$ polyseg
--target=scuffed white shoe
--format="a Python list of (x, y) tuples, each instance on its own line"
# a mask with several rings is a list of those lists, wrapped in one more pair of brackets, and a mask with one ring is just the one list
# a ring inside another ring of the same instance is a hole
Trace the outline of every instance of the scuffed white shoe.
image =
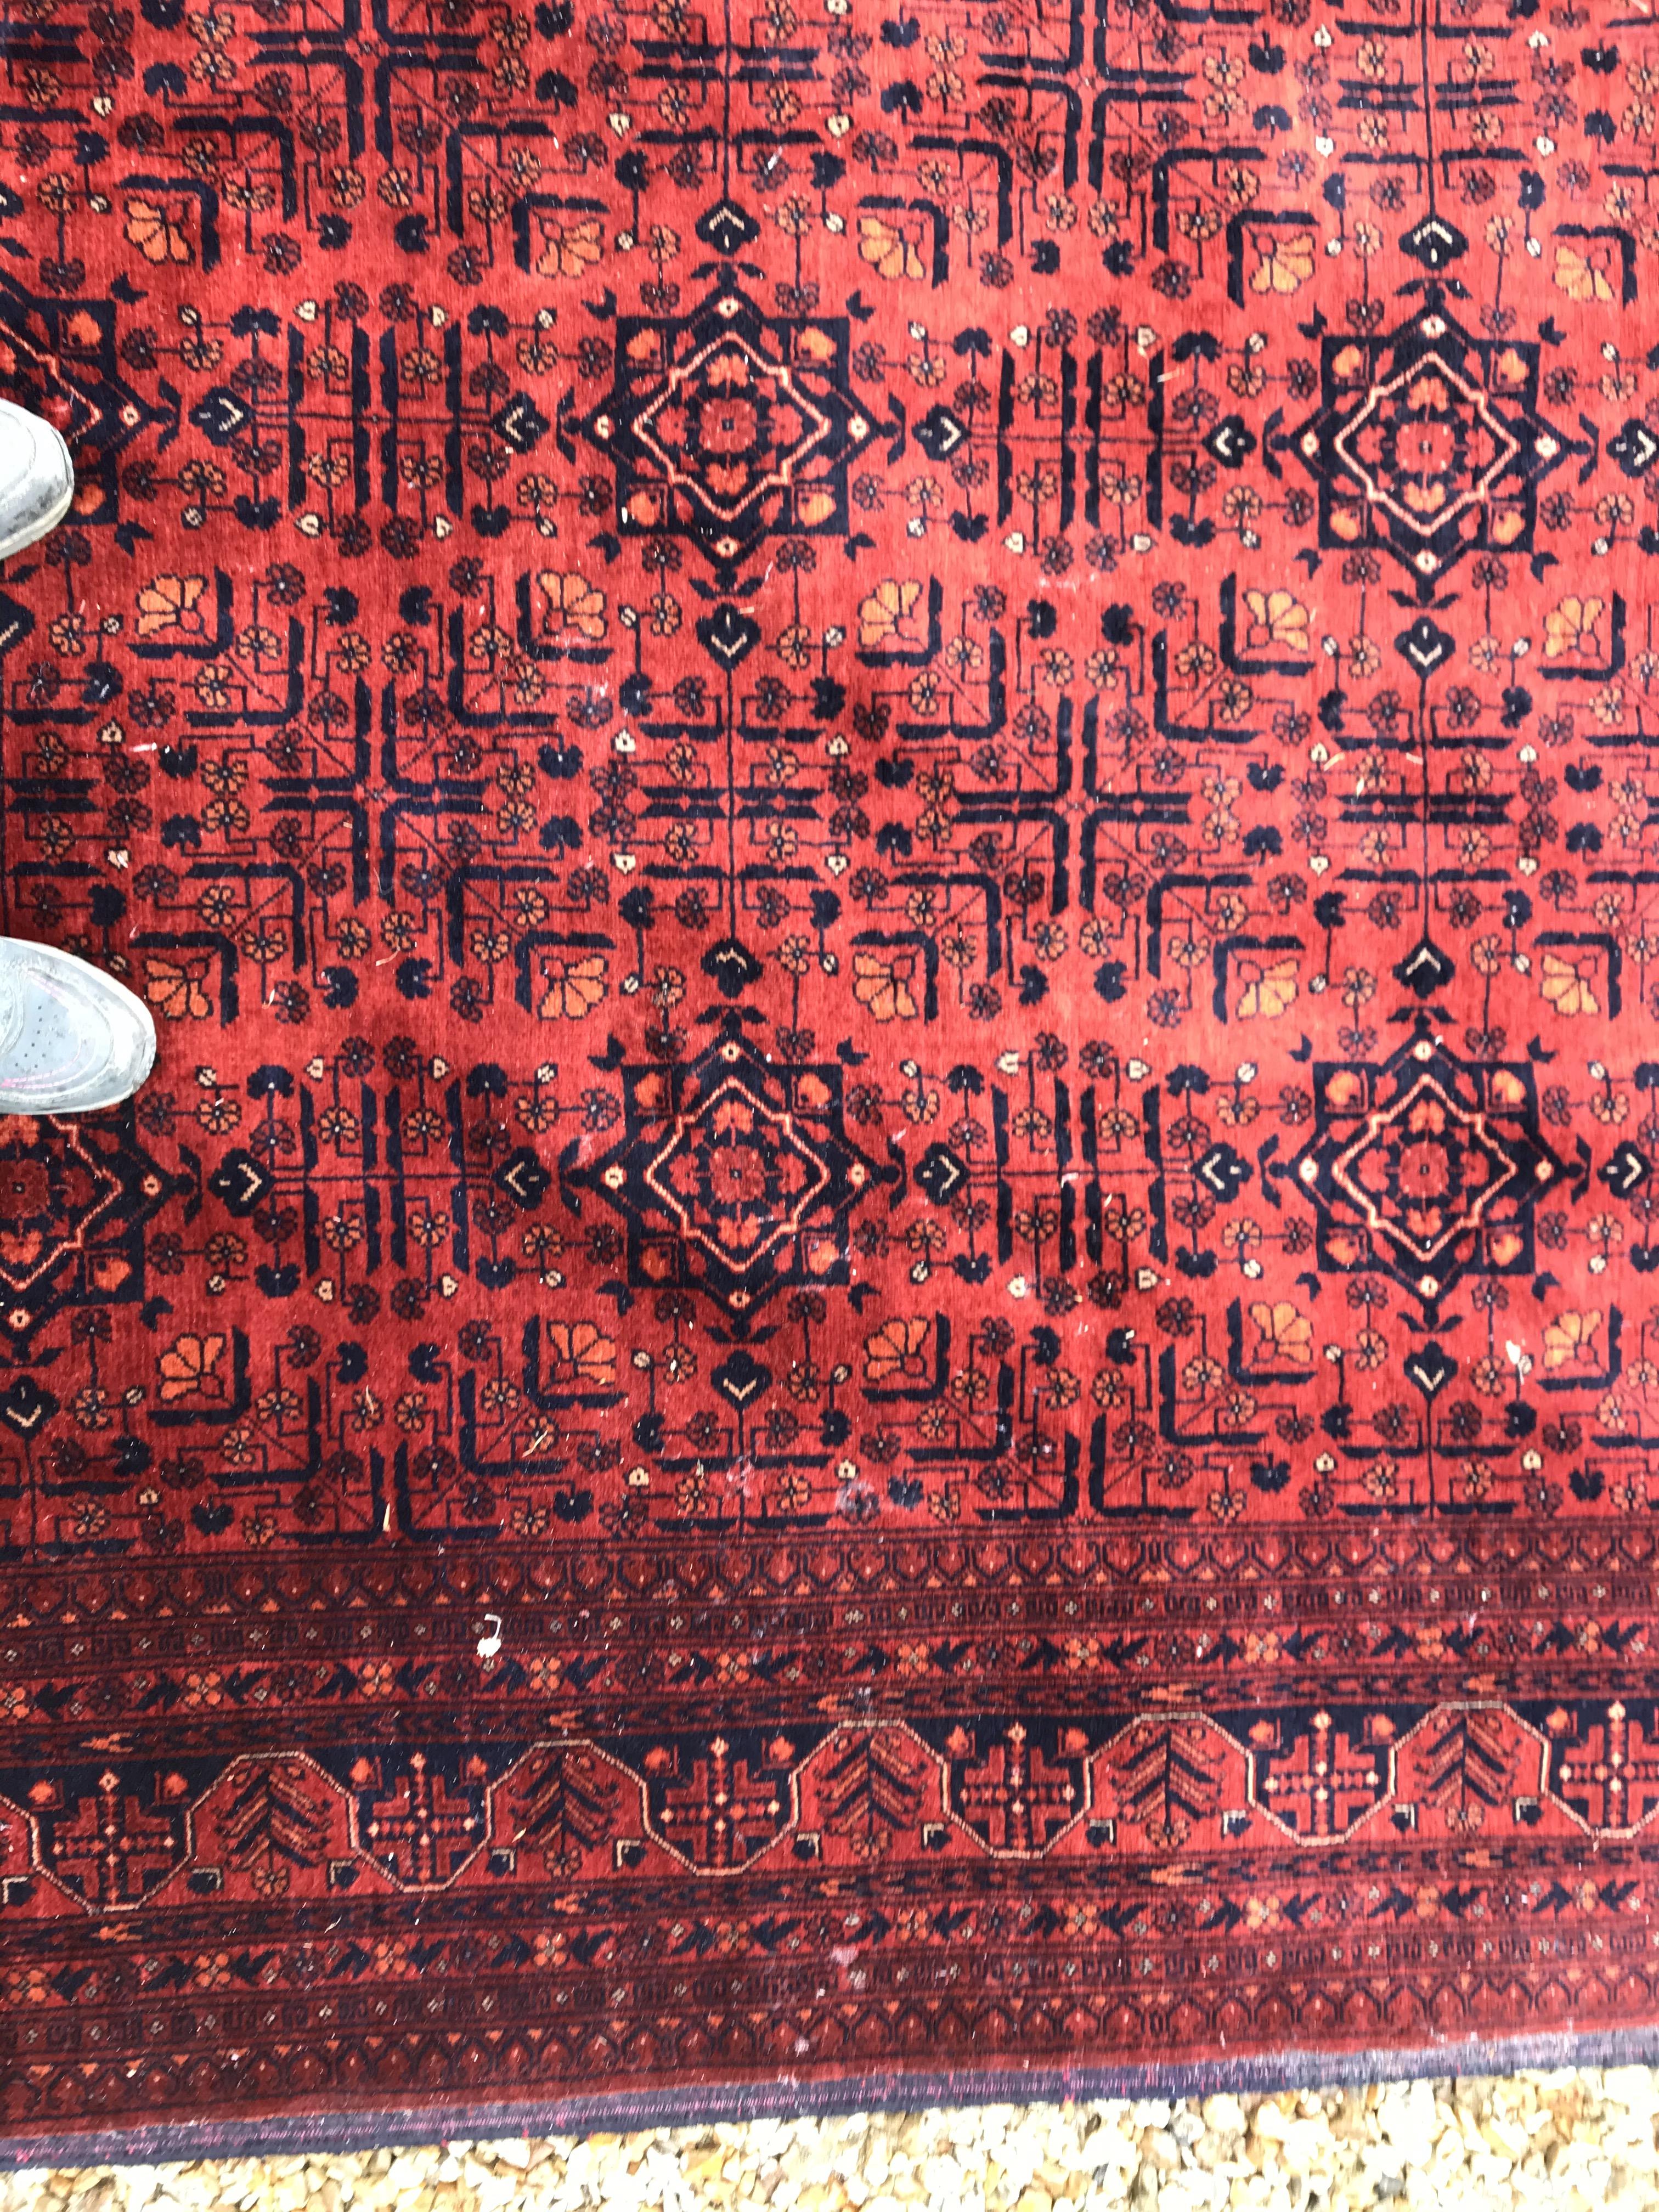
[(139, 998), (94, 966), (64, 951), (18, 939), (0, 938), (0, 1115), (65, 1115), (94, 1111), (122, 1102), (137, 1090), (150, 1072), (157, 1048), (153, 1017)]
[(12, 402), (0, 400), (0, 560), (23, 550), (56, 528), (69, 509), (76, 486), (72, 463), (64, 439), (49, 422)]

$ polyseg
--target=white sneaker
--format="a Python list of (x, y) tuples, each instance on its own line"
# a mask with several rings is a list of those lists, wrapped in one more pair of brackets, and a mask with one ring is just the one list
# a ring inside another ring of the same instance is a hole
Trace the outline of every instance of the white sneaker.
[(135, 1092), (151, 1071), (156, 1048), (154, 1022), (149, 1009), (133, 994), (91, 964), (59, 949), (0, 937), (0, 1115), (63, 1115), (93, 1111), (121, 1102)]
[(19, 552), (53, 530), (68, 513), (76, 482), (69, 449), (57, 429), (40, 417), (11, 402), (0, 399), (0, 560)]

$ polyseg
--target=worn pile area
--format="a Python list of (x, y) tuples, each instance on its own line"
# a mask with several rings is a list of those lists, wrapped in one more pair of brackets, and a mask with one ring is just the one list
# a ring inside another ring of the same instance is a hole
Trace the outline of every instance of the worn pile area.
[(0, 2212), (134, 2212), (176, 2206), (195, 2212), (502, 2212), (514, 2205), (532, 2212), (687, 2212), (754, 2203), (786, 2212), (886, 2212), (913, 2204), (973, 2212), (1072, 2212), (1122, 2204), (1157, 2212), (1219, 2212), (1222, 2207), (1352, 2212), (1370, 2206), (1623, 2208), (1659, 2207), (1659, 2075), (1646, 2067), (1625, 2067), (1202, 2100), (1112, 2100), (781, 2120), (568, 2136), (71, 2171), (30, 2170), (0, 2178)]

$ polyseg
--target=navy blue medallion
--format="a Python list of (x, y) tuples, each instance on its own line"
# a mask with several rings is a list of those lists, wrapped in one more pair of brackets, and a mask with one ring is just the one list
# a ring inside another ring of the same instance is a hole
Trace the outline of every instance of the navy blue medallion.
[(1532, 554), (1539, 482), (1578, 447), (1538, 414), (1540, 346), (1534, 342), (1474, 338), (1455, 321), (1433, 288), (1419, 312), (1389, 334), (1331, 333), (1321, 343), (1321, 405), (1288, 441), (1319, 485), (1319, 543), (1332, 550), (1375, 545), (1386, 549), (1414, 575), (1420, 600), (1431, 599), (1444, 572), (1468, 552)]
[(137, 1139), (134, 1108), (130, 1103), (107, 1114), (67, 1118), (10, 1118), (0, 1139), (0, 1325), (15, 1344), (26, 1343), (42, 1323), (66, 1309), (141, 1304), (146, 1294), (146, 1227), (180, 1186), (146, 1152)]
[(861, 1155), (845, 1133), (842, 1072), (839, 1065), (783, 1065), (763, 1057), (745, 1038), (727, 1036), (687, 1064), (631, 1066), (622, 1070), (624, 1115), (617, 1141), (596, 1159), (565, 1169), (567, 1188), (599, 1194), (626, 1217), (628, 1282), (632, 1289), (694, 1288), (710, 1294), (733, 1316), (743, 1316), (785, 1287), (845, 1283), (849, 1279), (850, 1216), (872, 1186), (891, 1175)]
[(617, 525), (627, 534), (667, 534), (692, 540), (724, 570), (769, 536), (793, 534), (845, 538), (849, 531), (848, 466), (877, 432), (850, 387), (850, 324), (844, 316), (768, 316), (742, 291), (728, 271), (718, 289), (685, 316), (624, 316), (617, 320), (614, 387), (581, 427), (616, 465)]
[(1314, 1134), (1290, 1172), (1317, 1210), (1319, 1268), (1340, 1274), (1374, 1270), (1389, 1275), (1431, 1307), (1465, 1277), (1530, 1275), (1535, 1268), (1535, 1209), (1571, 1180), (1541, 1133), (1535, 1078), (1530, 1066), (1465, 1062), (1422, 1032), (1382, 1065), (1320, 1064), (1314, 1069)]

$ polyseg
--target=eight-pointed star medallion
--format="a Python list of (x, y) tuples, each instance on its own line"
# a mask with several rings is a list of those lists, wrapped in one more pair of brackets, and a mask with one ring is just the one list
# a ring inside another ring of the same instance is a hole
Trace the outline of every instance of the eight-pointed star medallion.
[(844, 536), (849, 532), (847, 467), (876, 431), (851, 389), (849, 323), (844, 316), (768, 316), (743, 292), (728, 270), (715, 290), (686, 316), (623, 317), (617, 324), (615, 380), (611, 392), (584, 422), (584, 432), (615, 464), (618, 526), (629, 534), (666, 533), (690, 538), (727, 569), (763, 538), (779, 533)]
[(1291, 436), (1291, 444), (1319, 485), (1319, 543), (1331, 550), (1377, 544), (1413, 573), (1421, 600), (1431, 599), (1446, 569), (1472, 550), (1526, 556), (1533, 550), (1537, 485), (1576, 447), (1537, 412), (1540, 349), (1536, 343), (1474, 338), (1452, 319), (1437, 289), (1431, 288), (1421, 309), (1390, 334), (1326, 336), (1321, 349), (1322, 396), (1320, 408)]
[(1543, 1139), (1531, 1066), (1464, 1062), (1422, 1030), (1382, 1066), (1341, 1063), (1315, 1067), (1315, 1134), (1293, 1165), (1294, 1178), (1317, 1210), (1319, 1266), (1334, 1272), (1385, 1271), (1431, 1308), (1462, 1278), (1533, 1273), (1534, 1205), (1565, 1180), (1564, 1166)]
[(865, 1158), (845, 1133), (840, 1065), (787, 1065), (769, 1060), (744, 1037), (727, 1034), (689, 1063), (629, 1066), (623, 1071), (624, 1119), (617, 1141), (598, 1158), (568, 1170), (567, 1184), (603, 1195), (628, 1221), (628, 1283), (636, 1290), (684, 1286), (708, 1293), (739, 1317), (785, 1286), (845, 1283), (849, 1276), (850, 1213), (871, 1187), (891, 1173)]

